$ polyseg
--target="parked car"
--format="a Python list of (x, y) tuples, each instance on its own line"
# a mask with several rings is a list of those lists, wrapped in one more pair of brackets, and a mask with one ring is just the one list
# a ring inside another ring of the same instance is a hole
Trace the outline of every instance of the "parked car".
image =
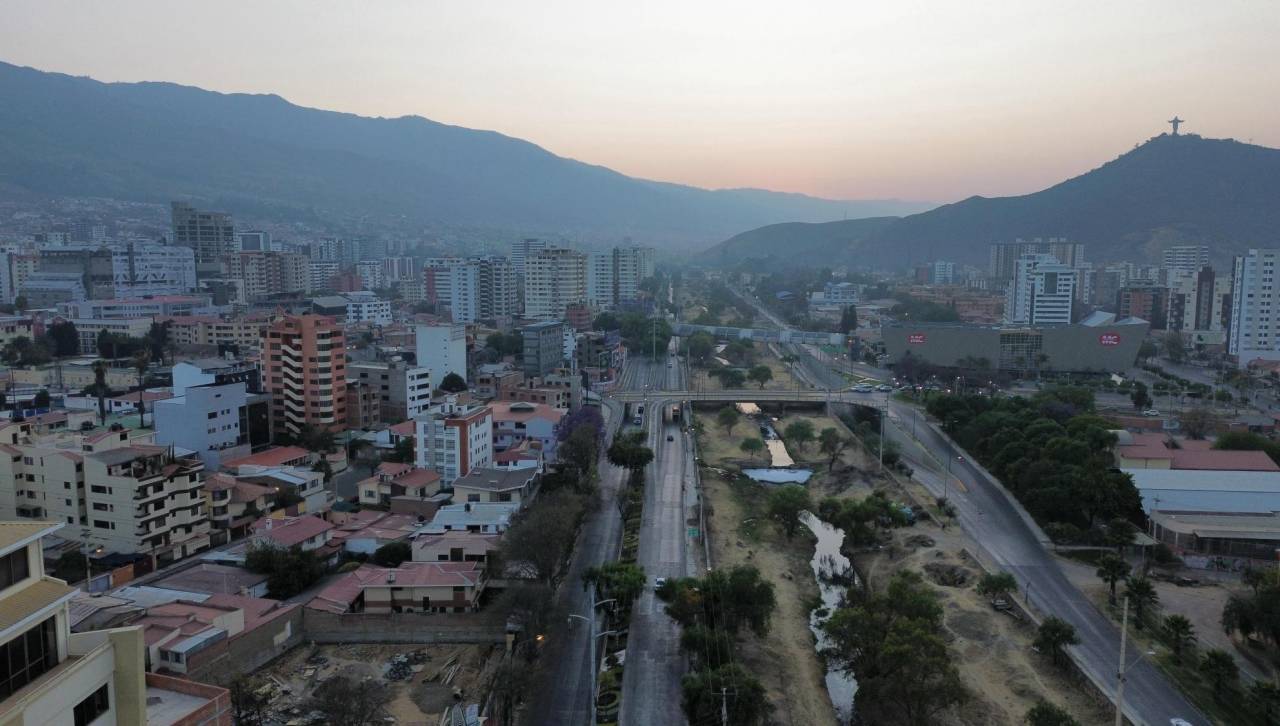
[(1161, 414), (1159, 410), (1153, 409), (1147, 409), (1142, 412), (1142, 415), (1148, 417), (1159, 417)]
[(667, 583), (667, 578), (663, 577), (655, 577), (654, 582), (654, 589), (656, 590), (661, 588)]
[(862, 393), (869, 393), (874, 391), (873, 387), (869, 384), (857, 384), (850, 389), (855, 392)]
[(893, 392), (893, 387), (887, 384), (881, 384), (876, 387), (876, 391), (881, 392)]

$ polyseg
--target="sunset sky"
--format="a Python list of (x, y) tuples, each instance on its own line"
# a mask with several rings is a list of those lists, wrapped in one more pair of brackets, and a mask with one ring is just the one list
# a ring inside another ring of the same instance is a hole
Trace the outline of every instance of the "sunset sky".
[(5, 0), (0, 5), (0, 60), (107, 81), (165, 80), (228, 92), (276, 93), (297, 104), (369, 115), (420, 115), (446, 123), (497, 131), (531, 141), (559, 154), (647, 178), (714, 187), (750, 186), (840, 198), (899, 198), (947, 202), (975, 194), (991, 196), (1029, 192), (1095, 167), (1169, 127), (1164, 122), (1176, 113), (1187, 120), (1183, 130), (1280, 147), (1280, 3), (1270, 0), (1055, 2), (758, 2), (435, 2), (424, 0), (201, 2), (45, 0)]

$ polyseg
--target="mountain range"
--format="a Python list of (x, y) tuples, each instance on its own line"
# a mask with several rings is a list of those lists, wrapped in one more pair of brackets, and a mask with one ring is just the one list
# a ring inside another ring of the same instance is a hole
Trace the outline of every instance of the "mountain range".
[(606, 168), (561, 157), (531, 143), (494, 132), (447, 125), (419, 117), (373, 118), (296, 106), (275, 95), (224, 94), (167, 83), (109, 83), (0, 63), (0, 190), (56, 197), (95, 197), (161, 203), (180, 198), (208, 208), (282, 220), (304, 218), (341, 226), (354, 220), (377, 218), (404, 221), (409, 228), (480, 227), (527, 235), (555, 235), (608, 241), (625, 238), (682, 249), (699, 248), (745, 228), (782, 221), (816, 221), (917, 212), (933, 205), (899, 201), (842, 201), (752, 189), (711, 190), (629, 177)]
[[(1018, 238), (1061, 237), (1085, 243), (1087, 261), (1158, 261), (1162, 249), (1177, 244), (1208, 244), (1214, 264), (1225, 265), (1231, 256), (1251, 247), (1280, 247), (1280, 150), (1224, 139), (1211, 139), (1192, 134), (1161, 134), (1096, 169), (1038, 192), (1020, 196), (996, 198), (975, 197), (898, 219), (857, 220), (808, 225), (778, 224), (741, 233), (700, 254), (700, 260), (709, 264), (744, 264), (755, 269), (843, 264), (897, 268), (938, 259), (986, 267), (991, 242)], [(794, 254), (798, 243), (804, 254)]]

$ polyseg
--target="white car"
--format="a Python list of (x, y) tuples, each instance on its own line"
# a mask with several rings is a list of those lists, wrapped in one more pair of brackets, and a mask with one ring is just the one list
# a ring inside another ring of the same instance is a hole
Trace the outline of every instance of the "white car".
[(1161, 414), (1159, 410), (1153, 409), (1147, 409), (1142, 412), (1142, 415), (1148, 417), (1159, 417)]
[(887, 384), (881, 384), (876, 387), (876, 391), (881, 392), (893, 392), (893, 387)]
[(855, 392), (862, 393), (869, 393), (874, 391), (873, 387), (868, 384), (859, 384), (852, 387), (851, 390)]
[(667, 578), (663, 577), (655, 577), (654, 582), (654, 589), (656, 590), (661, 588), (667, 583)]

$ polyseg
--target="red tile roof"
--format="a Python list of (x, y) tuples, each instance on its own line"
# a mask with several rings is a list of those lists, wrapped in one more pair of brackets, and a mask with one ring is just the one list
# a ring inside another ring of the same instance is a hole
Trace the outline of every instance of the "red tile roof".
[[(368, 587), (392, 585), (396, 587), (431, 587), (474, 586), (481, 581), (483, 571), (479, 562), (406, 562), (397, 568), (384, 568), (366, 564), (332, 582), (306, 604), (307, 608), (345, 614), (361, 591)], [(395, 575), (395, 583), (386, 582), (390, 573)]]
[(302, 543), (316, 536), (334, 528), (332, 524), (312, 515), (305, 515), (300, 517), (285, 519), (272, 519), (268, 517), (262, 517), (250, 527), (256, 534), (269, 539), (276, 544), (283, 547), (291, 547)]
[(305, 448), (294, 446), (286, 446), (284, 447), (273, 447), (258, 453), (224, 462), (226, 467), (238, 467), (244, 465), (279, 466), (291, 461), (308, 456), (312, 453)]

